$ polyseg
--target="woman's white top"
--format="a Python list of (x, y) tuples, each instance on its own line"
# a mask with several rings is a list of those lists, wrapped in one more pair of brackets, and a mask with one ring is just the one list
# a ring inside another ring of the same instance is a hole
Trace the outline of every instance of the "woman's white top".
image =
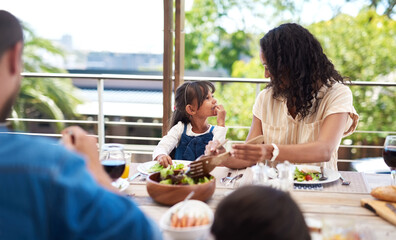
[[(336, 82), (331, 88), (324, 86), (319, 90), (318, 96), (319, 98), (318, 103), (319, 105), (316, 112), (308, 116), (302, 120), (298, 114), (295, 119), (289, 113), (285, 99), (273, 99), (273, 92), (271, 88), (262, 90), (256, 99), (253, 109), (254, 116), (261, 120), (262, 126), (262, 131), (265, 138), (265, 143), (269, 144), (274, 143), (278, 145), (287, 144), (299, 144), (312, 142), (318, 139), (322, 124), (325, 118), (332, 114), (345, 112), (349, 114), (346, 126), (344, 130), (344, 136), (350, 135), (356, 129), (359, 117), (353, 105), (353, 98), (351, 90), (346, 86)], [(337, 170), (338, 149), (340, 142), (337, 147), (333, 152), (330, 161), (325, 163), (324, 167)]]

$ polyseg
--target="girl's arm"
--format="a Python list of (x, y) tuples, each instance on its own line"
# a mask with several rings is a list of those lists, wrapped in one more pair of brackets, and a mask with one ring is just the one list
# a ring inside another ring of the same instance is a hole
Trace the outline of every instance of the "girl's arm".
[(169, 130), (168, 134), (163, 137), (156, 147), (153, 152), (153, 160), (157, 160), (160, 155), (169, 155), (174, 148), (176, 147), (179, 142), (184, 129), (184, 124), (181, 122), (179, 122)]
[[(277, 160), (283, 161), (286, 160), (297, 163), (302, 162), (306, 163), (313, 162), (322, 162), (329, 161), (331, 157), (331, 154), (338, 145), (343, 135), (347, 123), (348, 113), (344, 112), (345, 113), (338, 113), (332, 114), (326, 117), (321, 128), (318, 140), (308, 143), (302, 144), (278, 145), (279, 153)], [(233, 156), (226, 161), (225, 166), (233, 168), (240, 168), (250, 166), (257, 162), (272, 158), (273, 146), (269, 143), (265, 144), (256, 145), (248, 144), (235, 144), (231, 152)], [(253, 120), (252, 128), (248, 136), (249, 139), (260, 134), (257, 128), (257, 120)]]

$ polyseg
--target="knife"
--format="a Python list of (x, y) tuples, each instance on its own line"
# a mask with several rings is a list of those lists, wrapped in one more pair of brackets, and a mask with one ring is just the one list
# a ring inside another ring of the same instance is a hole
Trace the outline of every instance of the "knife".
[(139, 172), (137, 173), (136, 173), (130, 177), (129, 176), (128, 180), (130, 183), (136, 178), (142, 174)]

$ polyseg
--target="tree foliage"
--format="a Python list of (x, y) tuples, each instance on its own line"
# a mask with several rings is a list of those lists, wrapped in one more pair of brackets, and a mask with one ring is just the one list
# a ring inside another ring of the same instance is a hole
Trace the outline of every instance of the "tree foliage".
[[(33, 78), (23, 78), (21, 84), (19, 96), (13, 108), (12, 115), (13, 118), (46, 118), (62, 120), (66, 118), (72, 118), (78, 116), (75, 111), (77, 105), (82, 102), (76, 96), (76, 89), (73, 85), (70, 79), (55, 79)], [(43, 55), (48, 55), (61, 58), (65, 55), (62, 50), (54, 45), (51, 41), (36, 36), (32, 30), (24, 23), (24, 39), (25, 43), (23, 56), (24, 62), (24, 71), (28, 72), (51, 73), (49, 72), (61, 73), (65, 71), (56, 67), (49, 63), (43, 60)], [(17, 130), (26, 131), (27, 124), (21, 121), (13, 121), (13, 127)], [(59, 131), (64, 127), (63, 123), (56, 123), (55, 128)]]
[[(295, 2), (291, 0), (282, 1), (278, 0), (274, 1), (266, 0), (230, 0), (226, 1), (218, 0), (195, 0), (192, 9), (186, 12), (186, 17), (185, 54), (185, 65), (186, 69), (203, 69), (208, 68), (225, 69), (230, 75), (233, 62), (243, 58), (250, 58), (252, 55), (252, 49), (256, 49), (256, 44), (255, 35), (246, 30), (250, 27), (244, 22), (244, 18), (236, 17), (246, 14), (250, 16), (264, 16), (263, 7), (270, 6), (273, 8), (272, 15), (272, 22), (279, 12), (289, 11), (293, 11)], [(225, 27), (225, 21), (229, 25), (233, 25), (235, 29), (231, 33)]]
[[(353, 17), (342, 14), (329, 21), (325, 21), (313, 24), (309, 28), (322, 44), (327, 55), (333, 62), (342, 75), (349, 77), (352, 81), (387, 81), (382, 77), (390, 74), (396, 70), (396, 21), (390, 19), (386, 16), (377, 14), (374, 9), (365, 9), (360, 12), (357, 17)], [(396, 115), (393, 110), (396, 109), (396, 92), (394, 87), (361, 87), (355, 86), (351, 89), (354, 95), (354, 105), (360, 116), (359, 130), (394, 131), (396, 128)], [(352, 137), (360, 143), (370, 143), (374, 142), (378, 145), (379, 137), (372, 134), (354, 134)]]

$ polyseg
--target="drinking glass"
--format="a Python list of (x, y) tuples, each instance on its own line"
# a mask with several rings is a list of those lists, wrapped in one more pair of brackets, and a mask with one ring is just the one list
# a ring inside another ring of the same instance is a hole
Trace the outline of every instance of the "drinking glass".
[(119, 178), (120, 178), (123, 173), (125, 169), (125, 163), (126, 165), (125, 157), (123, 149), (123, 145), (119, 144), (104, 144), (101, 152), (100, 161), (108, 175), (112, 178), (113, 181), (115, 181)]
[(383, 152), (383, 157), (386, 164), (390, 167), (391, 171), (392, 182), (391, 184), (395, 186), (396, 184), (396, 135), (389, 135), (391, 136), (387, 136), (385, 140)]

